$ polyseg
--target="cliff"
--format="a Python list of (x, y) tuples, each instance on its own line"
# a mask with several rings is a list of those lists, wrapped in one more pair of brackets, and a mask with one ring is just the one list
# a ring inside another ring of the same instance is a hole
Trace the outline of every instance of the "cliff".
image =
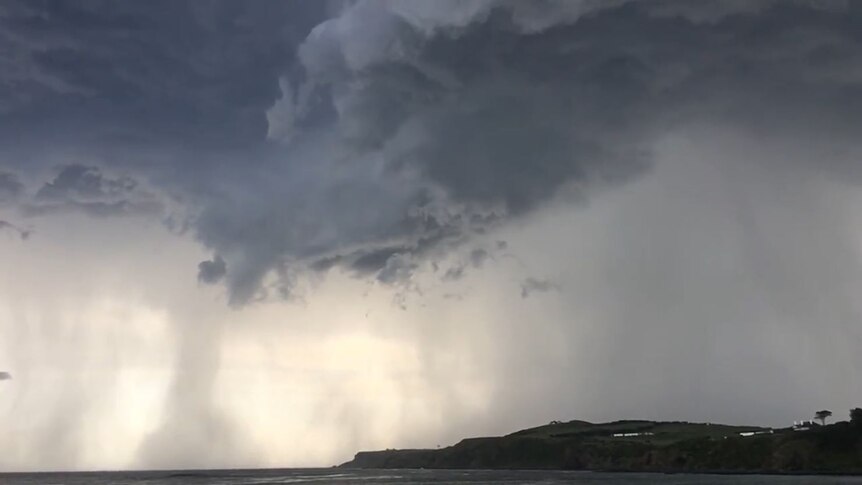
[[(579, 421), (555, 423), (498, 437), (465, 439), (452, 446), (435, 450), (389, 450), (357, 453), (354, 459), (340, 466), (347, 468), (436, 468), (507, 469), (556, 469), (621, 471), (756, 473), (862, 473), (862, 427), (843, 422), (799, 432), (790, 429), (770, 430), (765, 428), (677, 422), (627, 421), (597, 424)], [(762, 433), (743, 437), (740, 433)]]

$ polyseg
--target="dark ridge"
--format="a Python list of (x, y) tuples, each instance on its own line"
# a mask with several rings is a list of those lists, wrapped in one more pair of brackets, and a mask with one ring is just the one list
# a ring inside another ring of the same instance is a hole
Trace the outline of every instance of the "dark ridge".
[(711, 423), (663, 422), (626, 420), (597, 424), (581, 421), (558, 422), (519, 431), (500, 437), (469, 438), (442, 449), (426, 449), (367, 451), (357, 453), (354, 459), (339, 466), (346, 468), (528, 469), (545, 469), (669, 473), (862, 474), (862, 422), (840, 422), (824, 426), (810, 425), (804, 430), (789, 428), (776, 429), (753, 426), (735, 426)]

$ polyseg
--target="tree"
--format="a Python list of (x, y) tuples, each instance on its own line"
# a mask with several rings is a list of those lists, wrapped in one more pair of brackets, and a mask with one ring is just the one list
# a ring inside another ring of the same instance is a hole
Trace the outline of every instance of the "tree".
[(832, 412), (828, 410), (823, 410), (816, 412), (815, 417), (815, 418), (821, 420), (822, 425), (825, 425), (825, 421), (828, 417), (832, 416)]
[(855, 408), (850, 410), (850, 422), (855, 426), (862, 426), (862, 408)]

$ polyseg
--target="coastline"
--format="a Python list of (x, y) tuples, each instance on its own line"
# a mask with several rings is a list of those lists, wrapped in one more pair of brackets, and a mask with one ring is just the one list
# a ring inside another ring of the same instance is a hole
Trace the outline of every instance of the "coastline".
[(567, 423), (554, 423), (498, 437), (470, 438), (441, 449), (361, 451), (339, 468), (390, 469), (567, 470), (618, 473), (702, 474), (729, 475), (862, 476), (862, 427), (842, 422), (799, 433), (790, 428), (777, 429), (707, 423), (628, 421), (595, 424), (582, 421), (572, 421)]

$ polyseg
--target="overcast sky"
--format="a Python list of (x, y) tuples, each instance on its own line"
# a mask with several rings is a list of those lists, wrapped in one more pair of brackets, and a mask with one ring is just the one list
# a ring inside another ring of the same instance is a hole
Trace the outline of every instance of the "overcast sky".
[(502, 434), (553, 420), (665, 419), (784, 426), (826, 407), (840, 420), (862, 396), (862, 2), (824, 0), (444, 0), (58, 1), (0, 0), (0, 435), (0, 470), (274, 466), (326, 466), (347, 460), (359, 449), (433, 447), (471, 436)]

